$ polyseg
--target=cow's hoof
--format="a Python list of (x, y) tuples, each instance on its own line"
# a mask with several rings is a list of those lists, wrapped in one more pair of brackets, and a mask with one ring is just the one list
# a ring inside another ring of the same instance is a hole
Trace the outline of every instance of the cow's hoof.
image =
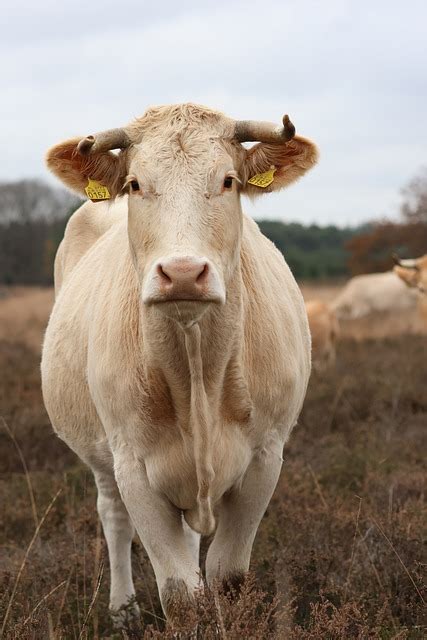
[(195, 622), (192, 618), (191, 614), (194, 610), (195, 603), (194, 598), (190, 595), (187, 587), (185, 583), (182, 579), (178, 579), (168, 578), (161, 592), (161, 598), (162, 606), (168, 621), (172, 626), (190, 633), (194, 627)]
[(118, 609), (110, 606), (110, 614), (115, 630), (121, 630), (132, 633), (138, 632), (142, 629), (140, 614), (140, 609), (134, 598), (127, 603), (123, 605)]
[(242, 586), (245, 580), (245, 575), (243, 572), (241, 572), (230, 574), (222, 579), (222, 586), (224, 593), (228, 595), (232, 598), (238, 598), (240, 594)]

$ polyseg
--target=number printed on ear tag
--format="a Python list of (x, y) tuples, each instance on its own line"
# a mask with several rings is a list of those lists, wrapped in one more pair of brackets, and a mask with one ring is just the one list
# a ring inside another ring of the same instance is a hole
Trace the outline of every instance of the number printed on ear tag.
[(268, 171), (260, 174), (256, 174), (248, 180), (248, 183), (261, 188), (265, 188), (269, 186), (274, 180), (274, 174), (277, 168), (273, 167)]
[(85, 189), (86, 194), (88, 198), (95, 202), (97, 201), (106, 200), (111, 198), (110, 194), (106, 186), (102, 185), (99, 181), (93, 180), (89, 178), (88, 183)]

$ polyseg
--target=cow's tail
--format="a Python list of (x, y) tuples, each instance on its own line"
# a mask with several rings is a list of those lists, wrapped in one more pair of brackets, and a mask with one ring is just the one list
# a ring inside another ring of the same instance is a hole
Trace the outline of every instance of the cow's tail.
[(209, 408), (203, 377), (203, 366), (201, 354), (201, 334), (199, 325), (195, 324), (185, 330), (185, 342), (189, 364), (191, 387), (190, 425), (192, 433), (198, 486), (197, 505), (196, 510), (190, 510), (185, 513), (185, 518), (187, 522), (194, 530), (203, 535), (210, 535), (215, 528), (215, 520), (212, 508), (210, 490), (214, 475), (212, 463), (212, 430), (211, 425), (212, 419)]

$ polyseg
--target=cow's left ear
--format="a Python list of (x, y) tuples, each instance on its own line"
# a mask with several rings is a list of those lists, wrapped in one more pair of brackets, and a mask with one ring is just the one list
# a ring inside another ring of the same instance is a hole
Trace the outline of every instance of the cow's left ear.
[(248, 150), (242, 169), (243, 192), (252, 197), (267, 192), (277, 191), (287, 186), (301, 177), (316, 164), (319, 154), (316, 145), (309, 140), (300, 136), (296, 136), (289, 141), (281, 144), (259, 143)]

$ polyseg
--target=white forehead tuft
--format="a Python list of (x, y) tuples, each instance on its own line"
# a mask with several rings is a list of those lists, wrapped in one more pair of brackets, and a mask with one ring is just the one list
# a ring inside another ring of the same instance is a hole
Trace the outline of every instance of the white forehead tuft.
[(147, 110), (142, 117), (138, 118), (128, 126), (131, 138), (137, 143), (146, 137), (153, 138), (160, 137), (164, 139), (176, 136), (198, 135), (205, 138), (209, 137), (232, 140), (234, 133), (235, 122), (220, 112), (198, 105), (190, 103), (153, 107)]
[(164, 183), (193, 176), (194, 184), (199, 183), (199, 188), (219, 162), (230, 165), (226, 168), (238, 170), (246, 152), (240, 144), (233, 139), (235, 122), (221, 113), (208, 108), (192, 104), (175, 105), (150, 108), (143, 116), (130, 125), (130, 135), (135, 141), (130, 151), (130, 172), (138, 173), (154, 184), (160, 180)]

